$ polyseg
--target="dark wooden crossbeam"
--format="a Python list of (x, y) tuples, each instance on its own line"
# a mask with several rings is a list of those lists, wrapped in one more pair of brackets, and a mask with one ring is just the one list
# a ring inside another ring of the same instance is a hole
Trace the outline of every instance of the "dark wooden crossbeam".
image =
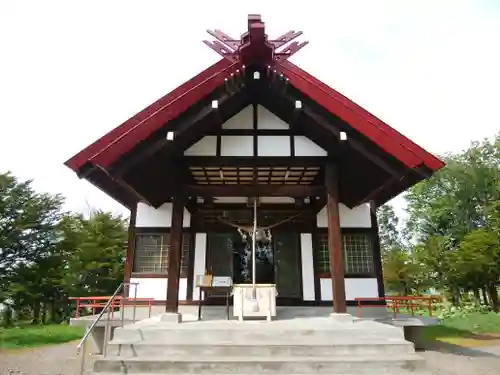
[(311, 157), (307, 156), (303, 157), (246, 157), (212, 156), (214, 157), (206, 156), (199, 157), (197, 156), (184, 156), (183, 159), (187, 165), (192, 166), (201, 167), (205, 166), (222, 167), (226, 166), (229, 167), (233, 166), (250, 167), (282, 166), (285, 167), (304, 166), (319, 167), (324, 165), (328, 159), (325, 157)]
[(115, 182), (116, 182), (122, 187), (126, 190), (127, 190), (131, 193), (136, 196), (138, 200), (150, 205), (154, 205), (153, 202), (135, 188), (130, 185), (122, 179), (120, 178), (114, 178)]
[[(351, 134), (348, 134), (347, 140), (340, 142), (350, 145), (348, 146), (362, 155), (393, 176), (401, 176), (403, 172), (393, 165), (385, 160), (374, 152), (370, 150), (361, 142)], [(302, 109), (294, 109), (294, 113), (300, 111), (317, 125), (333, 135), (340, 141), (341, 127), (331, 121), (328, 120), (323, 116), (307, 106), (307, 103), (303, 103)], [(292, 106), (295, 100), (301, 98), (295, 98), (288, 90), (287, 95), (280, 95), (279, 89), (275, 85), (271, 85), (272, 92), (279, 96), (283, 101), (288, 102), (288, 107)], [(291, 112), (289, 116), (293, 116)], [(338, 121), (342, 121), (339, 118)]]
[[(376, 154), (367, 149), (361, 142), (348, 135), (347, 140), (343, 141), (351, 147), (354, 150), (358, 152), (374, 163), (385, 171), (394, 176), (401, 175), (401, 171), (396, 168)], [(340, 140), (340, 130), (332, 124), (325, 119), (325, 118), (309, 109), (304, 108), (304, 113), (322, 127), (327, 130), (334, 133)]]
[(219, 108), (212, 108), (211, 102), (189, 117), (179, 122), (175, 120), (171, 123), (177, 123), (176, 126), (170, 126), (168, 130), (174, 132), (174, 139), (171, 141), (167, 140), (166, 136), (156, 140), (141, 150), (126, 158), (126, 160), (113, 168), (112, 173), (115, 175), (120, 176), (132, 168), (153, 155), (165, 147), (170, 145), (173, 146), (176, 144), (176, 139), (191, 131), (200, 123), (205, 120), (210, 116), (217, 116), (220, 107), (231, 99), (235, 97), (237, 93), (230, 94), (226, 93), (218, 98), (218, 104)]
[(309, 185), (219, 185), (188, 185), (183, 187), (184, 195), (191, 196), (214, 197), (237, 196), (257, 197), (268, 196), (300, 197), (315, 196), (320, 196), (324, 194), (325, 190), (325, 186)]

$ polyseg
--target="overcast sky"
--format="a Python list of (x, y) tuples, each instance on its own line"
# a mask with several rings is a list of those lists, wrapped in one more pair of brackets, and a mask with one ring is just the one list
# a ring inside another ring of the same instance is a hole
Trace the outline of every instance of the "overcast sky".
[(125, 212), (121, 206), (66, 168), (62, 163), (90, 143), (217, 60), (219, 56), (203, 44), (206, 28), (218, 28), (233, 36), (239, 36), (246, 28), (246, 14), (261, 13), (271, 38), (294, 28), (304, 31), (303, 39), (311, 43), (291, 59), (431, 152), (458, 151), (467, 147), (471, 141), (489, 137), (499, 130), (500, 50), (500, 0), (334, 1), (209, 1), (43, 0), (0, 0), (0, 173), (9, 170), (22, 179), (33, 178), (37, 190), (63, 194), (67, 199), (67, 210), (87, 210), (86, 202), (99, 209)]

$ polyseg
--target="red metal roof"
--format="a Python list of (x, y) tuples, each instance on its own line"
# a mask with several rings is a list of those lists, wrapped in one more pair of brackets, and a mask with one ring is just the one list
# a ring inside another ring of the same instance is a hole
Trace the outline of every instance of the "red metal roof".
[(249, 17), (249, 31), (242, 36), (241, 41), (233, 39), (217, 30), (210, 33), (222, 42), (206, 43), (222, 55), (222, 59), (131, 118), (68, 160), (65, 164), (77, 173), (87, 162), (105, 169), (153, 133), (224, 83), (225, 78), (257, 60), (270, 65), (289, 80), (290, 84), (334, 115), (368, 138), (386, 152), (394, 157), (410, 169), (424, 165), (434, 172), (446, 165), (440, 160), (349, 99), (285, 59), (306, 45), (295, 42), (278, 54), (273, 50), (295, 38), (302, 33), (290, 32), (273, 41), (268, 41), (263, 32), (263, 23), (259, 19)]
[(180, 114), (201, 98), (208, 94), (224, 82), (224, 78), (241, 66), (240, 62), (231, 62), (226, 59), (222, 59), (161, 98), (96, 141), (75, 155), (65, 163), (69, 167), (76, 172), (85, 164), (89, 162), (105, 168), (115, 161), (122, 155), (131, 150), (135, 145), (143, 140), (166, 123)]

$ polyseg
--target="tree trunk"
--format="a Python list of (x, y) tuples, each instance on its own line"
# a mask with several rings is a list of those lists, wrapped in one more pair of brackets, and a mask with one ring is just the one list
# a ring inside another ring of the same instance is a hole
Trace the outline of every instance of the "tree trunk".
[(462, 296), (460, 289), (461, 288), (455, 288), (454, 291), (456, 295), (457, 307), (458, 305), (459, 307), (461, 302)]
[(44, 303), (43, 303), (41, 311), (41, 324), (46, 324), (46, 320), (47, 312), (46, 304)]
[(410, 294), (410, 289), (405, 283), (404, 292), (404, 296), (409, 296)]
[(5, 327), (9, 327), (12, 326), (13, 320), (13, 310), (9, 305), (5, 305), (4, 308), (4, 310), (2, 312), (2, 320), (3, 324)]
[(487, 292), (485, 287), (484, 287), (482, 288), (481, 288), (483, 300), (484, 305), (489, 305), (489, 301), (487, 296)]
[(489, 285), (487, 290), (488, 292), (491, 308), (492, 308), (494, 312), (499, 312), (499, 299), (498, 292), (496, 288), (496, 285)]
[(32, 306), (33, 311), (32, 313), (33, 315), (32, 324), (39, 324), (40, 320), (40, 313), (41, 307), (39, 302), (34, 302)]
[(459, 306), (460, 302), (460, 299), (459, 294), (456, 287), (452, 286), (450, 291), (451, 297), (451, 301), (454, 307), (455, 305), (455, 307)]
[(59, 318), (57, 315), (56, 303), (53, 299), (49, 304), (50, 312), (50, 321), (53, 323), (59, 323)]
[(480, 305), (481, 303), (481, 301), (480, 290), (476, 288), (473, 289), (474, 296), (476, 303), (476, 304)]

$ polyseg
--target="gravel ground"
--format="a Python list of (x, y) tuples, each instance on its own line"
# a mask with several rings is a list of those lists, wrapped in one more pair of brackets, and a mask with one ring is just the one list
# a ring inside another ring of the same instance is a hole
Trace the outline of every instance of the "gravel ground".
[[(26, 349), (0, 352), (0, 375), (79, 375), (81, 357), (77, 355), (76, 349), (78, 342), (71, 342), (66, 344), (46, 346), (33, 349)], [(86, 368), (91, 369), (94, 356), (91, 353), (86, 360)], [(89, 345), (91, 352), (93, 348)]]
[(500, 375), (500, 343), (494, 346), (471, 349), (463, 348), (451, 345), (440, 345), (439, 348), (427, 350), (418, 354), (425, 358), (428, 366), (434, 375)]
[[(76, 342), (66, 344), (16, 351), (0, 352), (0, 375), (78, 375), (80, 360), (76, 353)], [(450, 346), (418, 353), (425, 358), (434, 375), (500, 375), (500, 345), (479, 349), (463, 349)], [(87, 361), (87, 368), (90, 369), (94, 356), (90, 355)]]

